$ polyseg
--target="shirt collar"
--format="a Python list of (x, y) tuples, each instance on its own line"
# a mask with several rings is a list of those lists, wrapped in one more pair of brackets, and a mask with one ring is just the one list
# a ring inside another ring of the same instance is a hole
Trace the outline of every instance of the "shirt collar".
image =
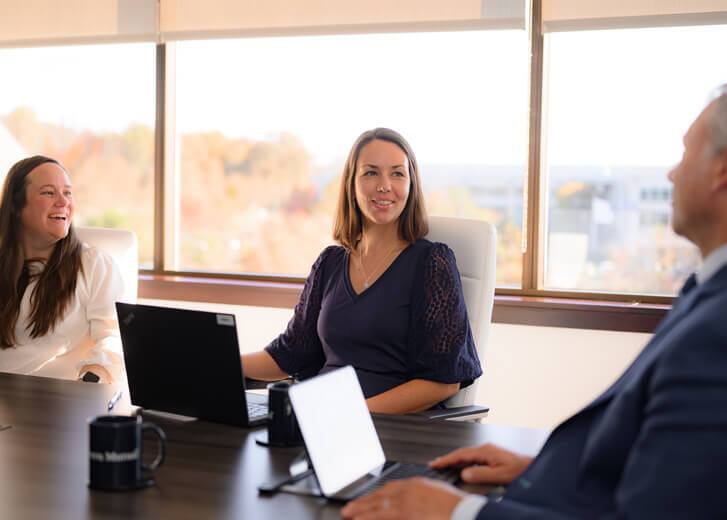
[(696, 276), (698, 284), (702, 284), (705, 282), (720, 270), (723, 266), (727, 265), (727, 244), (724, 244), (712, 252), (705, 258), (700, 268), (696, 272)]
[(30, 276), (34, 276), (38, 275), (44, 271), (46, 265), (45, 260), (33, 258), (26, 260), (26, 265)]

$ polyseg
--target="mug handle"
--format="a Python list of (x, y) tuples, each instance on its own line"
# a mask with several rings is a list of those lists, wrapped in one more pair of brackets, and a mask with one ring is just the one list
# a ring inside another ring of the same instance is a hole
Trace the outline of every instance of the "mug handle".
[(151, 464), (146, 464), (142, 463), (142, 471), (154, 472), (164, 461), (166, 456), (166, 436), (162, 429), (153, 423), (147, 422), (142, 423), (142, 435), (145, 430), (150, 430), (155, 433), (158, 439), (158, 452), (157, 456)]

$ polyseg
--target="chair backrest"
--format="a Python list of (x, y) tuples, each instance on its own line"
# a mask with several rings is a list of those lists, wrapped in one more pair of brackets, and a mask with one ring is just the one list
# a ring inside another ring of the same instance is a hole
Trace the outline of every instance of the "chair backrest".
[(123, 302), (135, 303), (137, 298), (138, 284), (138, 246), (136, 234), (132, 231), (115, 229), (90, 227), (74, 227), (80, 240), (85, 243), (109, 254), (115, 261), (120, 271), (124, 284)]
[[(464, 297), (470, 324), (480, 360), (482, 361), (489, 333), (494, 299), (496, 259), (496, 229), (494, 225), (483, 220), (430, 216), (428, 240), (447, 244), (454, 252), (461, 278)], [(463, 389), (444, 403), (449, 407), (472, 405), (474, 403), (477, 381)]]

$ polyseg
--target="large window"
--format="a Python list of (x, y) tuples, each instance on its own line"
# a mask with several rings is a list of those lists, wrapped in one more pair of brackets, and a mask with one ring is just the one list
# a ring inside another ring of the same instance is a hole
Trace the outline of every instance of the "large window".
[(548, 36), (546, 100), (547, 123), (545, 127), (547, 190), (547, 240), (545, 274), (545, 288), (630, 293), (673, 294), (696, 265), (699, 257), (696, 248), (670, 230), (671, 186), (666, 174), (682, 155), (682, 136), (705, 103), (709, 89), (727, 81), (723, 64), (727, 26), (610, 30), (552, 34)]
[[(157, 273), (208, 273), (215, 277), (266, 277), (276, 280), (305, 277), (319, 252), (330, 242), (343, 162), (359, 133), (378, 126), (394, 128), (410, 141), (418, 157), (429, 214), (489, 220), (497, 226), (497, 283), (503, 294), (667, 301), (701, 260), (695, 247), (670, 229), (672, 186), (666, 176), (682, 154), (682, 135), (705, 104), (709, 90), (727, 81), (721, 52), (727, 37), (724, 10), (708, 3), (657, 3), (641, 0), (620, 5), (595, 1), (477, 2), (410, 2), (402, 9), (379, 8), (365, 2), (344, 2), (328, 11), (260, 10), (248, 3), (191, 1), (183, 13), (165, 0), (114, 9), (53, 35), (9, 21), (0, 41), (0, 176), (20, 157), (38, 153), (56, 157), (68, 168), (75, 185), (78, 224), (133, 229), (139, 237), (142, 268), (155, 266)], [(30, 13), (18, 4), (19, 20)]]
[(0, 50), (0, 174), (3, 178), (10, 166), (19, 159), (34, 154), (43, 154), (57, 159), (68, 169), (73, 183), (76, 202), (76, 224), (131, 229), (138, 234), (141, 264), (151, 265), (153, 256), (154, 119), (155, 115), (155, 44), (110, 44)]
[(429, 213), (486, 219), (496, 224), (498, 231), (498, 283), (519, 286), (521, 278), (522, 191), (527, 159), (527, 36), (524, 30), (506, 30), (261, 38), (176, 43), (176, 123), (179, 173), (181, 177), (179, 269), (305, 275), (321, 249), (331, 242), (331, 229), (343, 162), (355, 138), (364, 130), (385, 125), (402, 133), (413, 146), (420, 165)]

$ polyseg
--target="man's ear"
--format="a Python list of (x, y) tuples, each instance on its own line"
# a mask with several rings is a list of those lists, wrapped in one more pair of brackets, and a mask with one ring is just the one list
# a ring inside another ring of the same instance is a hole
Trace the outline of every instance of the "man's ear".
[(714, 192), (723, 191), (727, 191), (727, 147), (720, 151), (715, 158), (716, 163), (715, 168), (715, 175), (712, 187)]

